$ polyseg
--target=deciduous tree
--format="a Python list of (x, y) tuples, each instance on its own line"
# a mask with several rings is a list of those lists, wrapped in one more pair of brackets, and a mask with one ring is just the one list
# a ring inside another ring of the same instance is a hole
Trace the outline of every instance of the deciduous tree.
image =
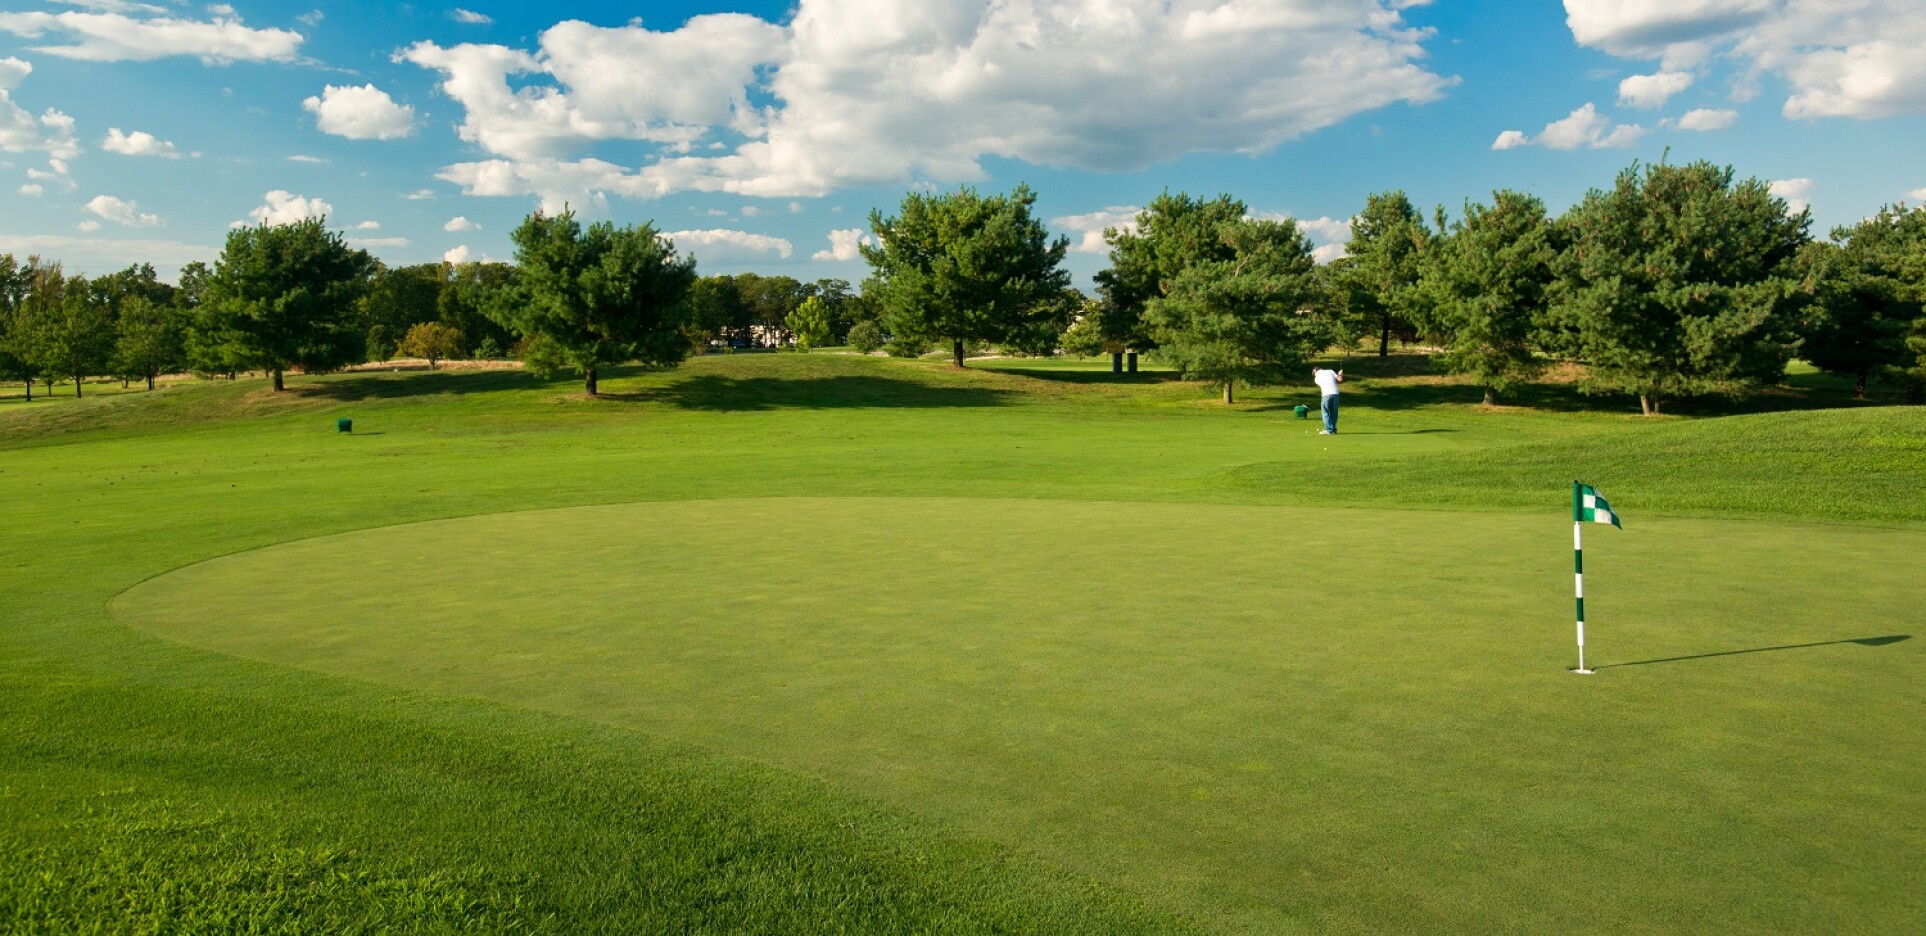
[(422, 322), (412, 326), (396, 348), (398, 352), (405, 355), (427, 359), (431, 370), (437, 369), (439, 360), (453, 356), (460, 351), (461, 335), (458, 330), (438, 322)]
[(705, 344), (712, 339), (718, 338), (726, 343), (732, 340), (745, 340), (750, 322), (750, 313), (744, 301), (737, 280), (730, 276), (698, 277), (692, 284), (687, 304), (689, 308), (689, 327), (693, 342)]
[(75, 276), (68, 280), (58, 302), (38, 312), (32, 319), (34, 338), (33, 348), (43, 374), (56, 374), (73, 380), (76, 398), (82, 396), (82, 383), (85, 377), (101, 374), (108, 370), (115, 341), (115, 328), (110, 308), (102, 298), (91, 291), (85, 277)]
[(389, 336), (405, 336), (414, 325), (438, 320), (440, 313), (440, 300), (444, 291), (446, 264), (430, 263), (390, 268), (379, 264), (358, 304), (361, 330), (365, 336), (377, 324)]
[(31, 268), (38, 264), (38, 257), (30, 257), (26, 263), (18, 263), (11, 253), (0, 254), (0, 378), (23, 381), (26, 387), (26, 397), (30, 402), (33, 392), (33, 383), (37, 376), (32, 354), (28, 304), (34, 279)]
[(479, 355), (479, 345), (491, 341), (498, 349), (514, 344), (514, 335), (488, 314), (487, 310), (496, 300), (511, 294), (516, 271), (511, 264), (499, 262), (471, 262), (458, 264), (441, 264), (435, 320), (458, 331), (461, 336), (461, 352)]
[(803, 301), (786, 319), (787, 326), (795, 336), (797, 347), (806, 352), (812, 348), (824, 345), (831, 339), (832, 314), (828, 305), (820, 296), (811, 296)]
[(847, 339), (851, 348), (861, 354), (868, 355), (881, 348), (886, 344), (887, 338), (880, 324), (873, 319), (858, 322), (850, 328)]
[(113, 354), (115, 366), (120, 374), (144, 379), (150, 392), (155, 388), (155, 379), (159, 374), (175, 372), (185, 364), (184, 329), (179, 320), (179, 314), (173, 305), (156, 303), (143, 295), (131, 295), (123, 301), (116, 325), (117, 335)]

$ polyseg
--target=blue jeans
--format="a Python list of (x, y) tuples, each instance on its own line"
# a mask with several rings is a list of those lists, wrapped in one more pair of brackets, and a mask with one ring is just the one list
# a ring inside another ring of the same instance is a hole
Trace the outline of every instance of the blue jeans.
[(1320, 408), (1325, 431), (1333, 434), (1337, 433), (1337, 425), (1339, 409), (1339, 395), (1335, 394), (1321, 396)]

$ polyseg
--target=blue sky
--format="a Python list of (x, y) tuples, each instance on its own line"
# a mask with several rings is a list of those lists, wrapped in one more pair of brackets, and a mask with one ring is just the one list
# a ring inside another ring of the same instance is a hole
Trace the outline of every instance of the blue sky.
[(231, 225), (320, 214), (389, 264), (512, 257), (507, 232), (535, 206), (571, 204), (588, 217), (654, 223), (710, 273), (746, 271), (860, 280), (865, 269), (853, 250), (874, 207), (891, 213), (907, 189), (1034, 187), (1040, 213), (1073, 242), (1070, 266), (1082, 281), (1105, 264), (1098, 233), (1164, 190), (1236, 195), (1256, 213), (1300, 218), (1328, 258), (1341, 251), (1346, 220), (1371, 192), (1400, 187), (1422, 206), (1452, 209), (1502, 186), (1535, 192), (1558, 212), (1635, 160), (1715, 160), (1813, 209), (1817, 234), (1926, 190), (1926, 7), (1915, 0), (1568, 0), (1564, 3), (1329, 0), (800, 0), (794, 4), (737, 2), (450, 4), (0, 0), (0, 251), (62, 259), (74, 272), (102, 273), (144, 259), (171, 277), (184, 261), (214, 258)]

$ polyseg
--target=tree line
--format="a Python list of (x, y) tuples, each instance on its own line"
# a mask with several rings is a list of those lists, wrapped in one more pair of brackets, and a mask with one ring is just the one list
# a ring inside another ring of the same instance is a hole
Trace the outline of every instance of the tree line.
[(1153, 354), (1233, 400), (1236, 387), (1298, 380), (1305, 361), (1332, 348), (1370, 344), (1386, 355), (1393, 339), (1434, 344), (1440, 365), (1483, 386), (1487, 404), (1560, 361), (1578, 364), (1583, 390), (1635, 394), (1648, 415), (1690, 394), (1743, 394), (1780, 381), (1793, 356), (1853, 379), (1861, 394), (1876, 380), (1903, 387), (1915, 403), (1926, 391), (1926, 209), (1895, 206), (1815, 241), (1808, 211), (1793, 212), (1761, 182), (1706, 162), (1678, 165), (1632, 165), (1556, 219), (1536, 196), (1507, 190), (1426, 219), (1401, 191), (1372, 194), (1353, 221), (1346, 257), (1321, 266), (1294, 220), (1254, 218), (1241, 200), (1162, 193), (1127, 226), (1104, 231), (1110, 261), (1089, 297), (1073, 288), (1062, 265), (1069, 244), (1034, 217), (1034, 191), (908, 193), (894, 216), (873, 210), (863, 255), (872, 271), (863, 284), (751, 274), (704, 277), (651, 225), (582, 224), (572, 212), (530, 214), (511, 235), (516, 262), (386, 267), (317, 220), (232, 230), (217, 262), (184, 266), (177, 285), (161, 282), (146, 263), (94, 279), (64, 276), (58, 263), (0, 255), (0, 377), (32, 386), (103, 375), (145, 380), (186, 369), (210, 377), (262, 370), (281, 391), (286, 371), (317, 373), (403, 354), (429, 359), (514, 356), (539, 375), (572, 369), (592, 395), (607, 367), (632, 362), (668, 367), (701, 350), (838, 344), (908, 356), (942, 348), (960, 368), (969, 349), (992, 344), (1010, 353)]
[(1737, 180), (1731, 168), (1702, 163), (1635, 165), (1555, 219), (1535, 195), (1500, 189), (1488, 203), (1468, 202), (1455, 220), (1439, 208), (1429, 223), (1401, 191), (1373, 194), (1352, 222), (1346, 257), (1320, 267), (1309, 262), (1310, 246), (1290, 221), (1253, 220), (1242, 203), (1225, 195), (1209, 201), (1165, 193), (1137, 216), (1135, 228), (1106, 230), (1111, 266), (1097, 275), (1098, 292), (1064, 342), (1085, 351), (1156, 350), (1189, 376), (1232, 387), (1296, 376), (1304, 359), (1334, 346), (1353, 347), (1374, 338), (1385, 355), (1394, 337), (1436, 345), (1438, 363), (1484, 387), (1486, 404), (1557, 362), (1577, 363), (1583, 390), (1635, 394), (1648, 416), (1675, 398), (1704, 394), (1742, 395), (1781, 381), (1794, 356), (1853, 380), (1862, 397), (1871, 380), (1901, 386), (1915, 404), (1926, 390), (1926, 208), (1891, 207), (1815, 241), (1807, 209), (1794, 213), (1758, 179)]

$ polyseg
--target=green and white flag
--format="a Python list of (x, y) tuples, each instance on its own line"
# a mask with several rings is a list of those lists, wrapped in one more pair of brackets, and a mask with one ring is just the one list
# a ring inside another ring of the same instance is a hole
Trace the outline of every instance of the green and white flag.
[(1618, 516), (1592, 486), (1574, 481), (1572, 487), (1573, 514), (1576, 634), (1578, 650), (1578, 666), (1574, 672), (1591, 675), (1592, 670), (1586, 667), (1584, 658), (1585, 640), (1585, 616), (1582, 535), (1583, 524), (1587, 522), (1606, 523), (1622, 529)]
[(1622, 528), (1618, 515), (1611, 509), (1607, 501), (1591, 485), (1575, 484), (1574, 509), (1574, 522), (1585, 522), (1608, 523), (1616, 527)]

